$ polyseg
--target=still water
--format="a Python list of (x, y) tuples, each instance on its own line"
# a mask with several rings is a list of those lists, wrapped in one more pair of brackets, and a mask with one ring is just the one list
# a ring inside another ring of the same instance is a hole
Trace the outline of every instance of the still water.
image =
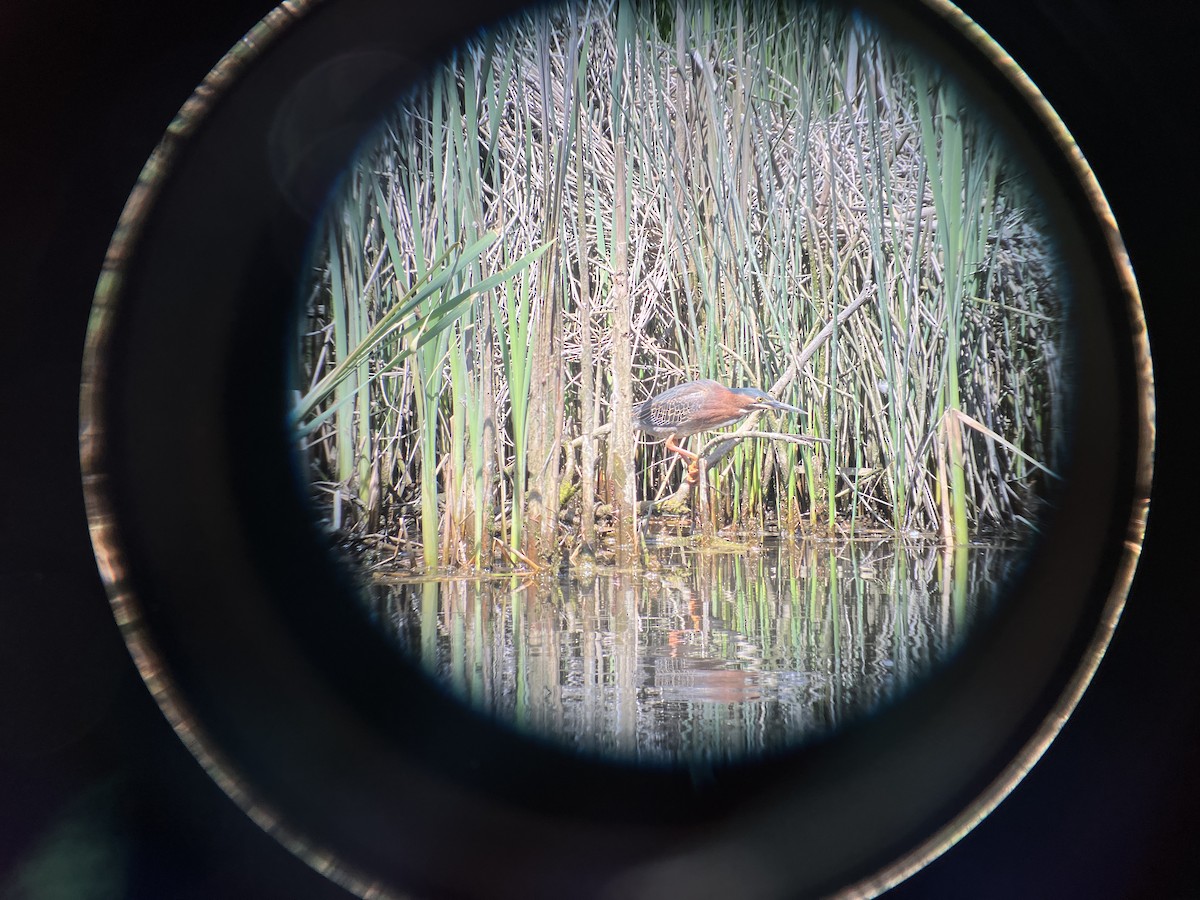
[(694, 546), (651, 546), (639, 571), (598, 570), (594, 578), (376, 579), (368, 589), (372, 614), (402, 648), (463, 701), (516, 728), (584, 752), (647, 764), (690, 764), (745, 759), (788, 748), (828, 732), (891, 701), (953, 654), (971, 628), (987, 617), (1025, 553), (1020, 546), (972, 546), (946, 550), (934, 543), (886, 540), (776, 542), (702, 550)]

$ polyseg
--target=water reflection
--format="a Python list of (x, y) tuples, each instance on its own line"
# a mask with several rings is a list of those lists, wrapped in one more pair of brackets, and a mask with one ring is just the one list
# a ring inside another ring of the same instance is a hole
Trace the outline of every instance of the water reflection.
[(372, 611), (403, 647), (464, 700), (504, 721), (577, 749), (645, 762), (689, 763), (735, 759), (776, 751), (830, 731), (896, 696), (953, 652), (971, 626), (987, 613), (1022, 554), (1018, 548), (990, 546), (944, 550), (933, 544), (880, 540), (806, 541), (700, 551), (692, 547), (651, 547), (644, 572), (603, 571), (591, 580), (451, 579), (432, 581), (377, 580), (370, 588)]

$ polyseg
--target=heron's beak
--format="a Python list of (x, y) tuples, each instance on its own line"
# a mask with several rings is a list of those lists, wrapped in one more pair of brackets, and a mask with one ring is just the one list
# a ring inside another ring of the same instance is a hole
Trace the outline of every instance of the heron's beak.
[(800, 414), (805, 410), (773, 399), (769, 400), (765, 399), (760, 401), (764, 407), (781, 411), (785, 411)]

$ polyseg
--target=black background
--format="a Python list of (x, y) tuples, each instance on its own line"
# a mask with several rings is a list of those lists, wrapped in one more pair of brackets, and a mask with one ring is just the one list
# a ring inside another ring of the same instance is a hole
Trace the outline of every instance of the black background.
[[(211, 783), (172, 732), (143, 686), (116, 629), (91, 556), (78, 471), (76, 420), (81, 355), (87, 315), (105, 247), (137, 174), (170, 120), (208, 70), (270, 7), (262, 2), (161, 3), (6, 0), (0, 7), (0, 439), (4, 466), (0, 484), (0, 888), (18, 897), (43, 859), (72, 889), (62, 896), (197, 897), (347, 897), (265, 835)], [(1160, 434), (1155, 488), (1145, 552), (1124, 619), (1090, 690), (1045, 757), (1001, 806), (951, 851), (889, 894), (894, 897), (1200, 897), (1200, 612), (1192, 567), (1179, 558), (1196, 534), (1184, 521), (1192, 480), (1179, 449), (1195, 380), (1184, 351), (1194, 338), (1199, 153), (1191, 134), (1196, 111), (1196, 11), (1168, 13), (1154, 4), (980, 0), (962, 5), (1021, 65), (1058, 111), (1094, 169), (1124, 234), (1143, 294), (1156, 366)]]

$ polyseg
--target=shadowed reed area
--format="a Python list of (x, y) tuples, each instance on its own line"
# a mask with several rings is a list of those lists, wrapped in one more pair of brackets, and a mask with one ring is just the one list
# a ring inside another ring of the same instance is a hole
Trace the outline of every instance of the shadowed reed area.
[(570, 554), (612, 552), (621, 565), (635, 560), (639, 514), (690, 486), (673, 453), (633, 431), (634, 410), (646, 399), (682, 382), (709, 377), (733, 388), (760, 388), (804, 413), (775, 420), (777, 433), (742, 425), (757, 436), (691, 446), (711, 464), (696, 504), (705, 530), (927, 533), (960, 545), (982, 532), (1028, 531), (1064, 453), (1068, 387), (1063, 346), (1066, 303), (1035, 196), (982, 110), (950, 79), (864, 21), (823, 5), (715, 2), (587, 3), (532, 10), (466, 43), (400, 102), (343, 180), (316, 243), (298, 343), (296, 424), (327, 525), (397, 567), (538, 568)]
[(685, 546), (652, 545), (646, 569), (633, 572), (602, 571), (585, 581), (515, 578), (375, 581), (369, 589), (370, 607), (380, 626), (456, 696), (500, 721), (580, 751), (652, 764), (719, 762), (782, 751), (831, 732), (894, 700), (948, 658), (968, 631), (985, 617), (1022, 553), (1013, 547), (978, 546), (947, 549), (932, 543), (886, 540), (773, 542), (758, 548), (729, 545), (699, 553)]

